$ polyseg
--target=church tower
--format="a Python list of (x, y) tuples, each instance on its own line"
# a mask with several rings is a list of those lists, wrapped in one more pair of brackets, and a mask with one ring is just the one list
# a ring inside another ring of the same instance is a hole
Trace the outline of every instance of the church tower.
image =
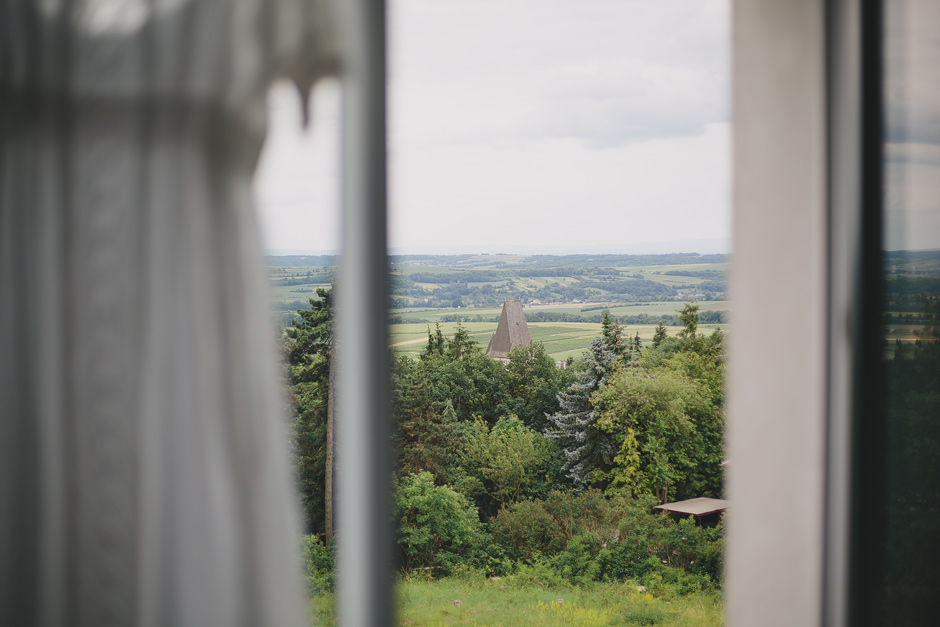
[(509, 300), (504, 302), (498, 326), (489, 343), (486, 354), (495, 359), (502, 361), (508, 361), (509, 351), (519, 346), (528, 346), (532, 343), (520, 300)]

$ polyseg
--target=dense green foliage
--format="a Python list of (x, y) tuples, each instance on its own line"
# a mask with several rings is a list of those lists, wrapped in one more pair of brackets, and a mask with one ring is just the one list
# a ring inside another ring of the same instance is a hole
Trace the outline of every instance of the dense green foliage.
[(335, 583), (335, 553), (333, 544), (324, 544), (319, 535), (311, 534), (304, 536), (303, 550), (305, 563), (305, 578), (308, 591), (312, 594), (333, 590)]
[(429, 568), (445, 574), (450, 572), (457, 566), (474, 558), (477, 549), (482, 542), (482, 527), (476, 509), (465, 496), (446, 486), (436, 486), (432, 473), (422, 472), (404, 477), (395, 487), (394, 515), (398, 523), (397, 537), (402, 559), (402, 569), (406, 571), (418, 568)]
[(465, 494), (475, 499), (483, 516), (487, 517), (496, 513), (500, 507), (517, 501), (525, 495), (537, 495), (546, 493), (556, 482), (560, 474), (560, 455), (556, 447), (539, 433), (523, 424), (515, 415), (508, 418), (501, 418), (491, 427), (480, 419), (464, 426), (463, 445), (457, 455), (459, 476), (456, 486)]
[(912, 343), (898, 342), (893, 358), (887, 361), (888, 463), (886, 480), (889, 497), (887, 505), (887, 527), (888, 539), (885, 578), (885, 616), (896, 624), (923, 624), (923, 618), (940, 613), (940, 601), (936, 593), (936, 582), (940, 581), (940, 565), (935, 558), (940, 552), (940, 519), (936, 516), (940, 506), (940, 423), (937, 419), (940, 408), (940, 343), (934, 339)]
[[(653, 511), (653, 505), (667, 500), (722, 495), (723, 379), (723, 335), (697, 333), (697, 307), (691, 302), (678, 314), (685, 327), (680, 337), (666, 337), (664, 326), (651, 347), (643, 348), (638, 336), (627, 334), (616, 319), (602, 312), (602, 331), (580, 361), (560, 369), (538, 343), (511, 351), (507, 364), (489, 358), (461, 324), (447, 337), (439, 325), (427, 328), (427, 341), (417, 358), (402, 356), (395, 362), (393, 388), (397, 458), (395, 510), (402, 569), (436, 577), (472, 568), (497, 576), (542, 572), (569, 582), (639, 581), (646, 585), (668, 585), (679, 591), (710, 589), (721, 584), (722, 528), (704, 529)], [(287, 335), (288, 358), (298, 410), (297, 432), (301, 481), (310, 530), (318, 531), (323, 488), (315, 489), (323, 471), (322, 434), (330, 355), (330, 294), (324, 290)], [(315, 565), (311, 588), (327, 589), (330, 581), (324, 573), (331, 549), (308, 539), (308, 560)]]
[(332, 290), (317, 289), (318, 299), (309, 299), (310, 308), (297, 310), (298, 318), (293, 321), (293, 326), (286, 331), (284, 349), (288, 370), (289, 389), (294, 409), (294, 437), (298, 486), (308, 532), (322, 533), (324, 529), (325, 506), (326, 432), (330, 398), (329, 379), (332, 356)]

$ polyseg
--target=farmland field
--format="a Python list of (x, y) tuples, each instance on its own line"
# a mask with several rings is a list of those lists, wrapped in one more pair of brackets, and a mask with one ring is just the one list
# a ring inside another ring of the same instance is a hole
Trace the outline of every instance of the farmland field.
[[(602, 326), (598, 323), (564, 322), (535, 322), (527, 324), (533, 342), (542, 342), (548, 354), (556, 361), (562, 361), (570, 357), (577, 359), (589, 348), (592, 340), (600, 334)], [(390, 324), (390, 342), (397, 355), (417, 356), (426, 345), (429, 328), (433, 331), (435, 325), (426, 323)], [(460, 324), (470, 332), (471, 339), (485, 349), (497, 326), (496, 322), (469, 322)], [(651, 342), (657, 325), (624, 325), (624, 334), (632, 338), (637, 331), (644, 345)], [(442, 332), (445, 336), (452, 336), (458, 324), (449, 322), (440, 324)], [(716, 328), (724, 329), (728, 325), (700, 325), (700, 330), (707, 333)], [(680, 327), (667, 327), (667, 334), (671, 336), (679, 332)]]
[[(472, 339), (485, 348), (496, 326), (504, 300), (521, 299), (533, 340), (542, 342), (555, 360), (580, 357), (600, 331), (600, 319), (605, 310), (618, 319), (631, 337), (638, 332), (642, 341), (649, 342), (658, 321), (663, 320), (671, 336), (679, 331), (677, 313), (689, 296), (698, 300), (703, 317), (700, 327), (703, 331), (726, 325), (730, 303), (723, 297), (728, 261), (724, 255), (672, 255), (601, 255), (539, 256), (513, 255), (412, 255), (391, 258), (390, 312), (390, 343), (397, 354), (417, 355), (425, 344), (429, 327), (441, 322), (443, 334), (452, 335), (459, 320), (470, 331)], [(300, 256), (271, 258), (269, 271), (275, 321), (284, 327), (316, 294), (317, 287), (329, 287), (335, 270), (333, 257)]]

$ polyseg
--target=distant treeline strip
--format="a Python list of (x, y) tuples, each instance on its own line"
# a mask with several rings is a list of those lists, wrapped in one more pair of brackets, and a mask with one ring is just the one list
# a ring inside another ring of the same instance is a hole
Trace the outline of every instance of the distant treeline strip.
[(339, 257), (336, 255), (268, 255), (266, 258), (268, 266), (277, 267), (334, 267), (338, 265)]
[[(531, 255), (518, 260), (514, 258), (511, 264), (528, 266), (532, 268), (558, 268), (574, 264), (578, 269), (595, 268), (609, 268), (613, 266), (634, 266), (724, 263), (729, 261), (729, 256), (724, 254), (675, 253), (654, 255)], [(482, 258), (477, 255), (389, 255), (389, 261), (393, 264), (407, 264), (411, 262), (421, 262), (427, 265), (437, 265), (452, 266), (464, 262), (492, 265), (510, 265), (500, 259), (501, 255), (488, 255)], [(267, 260), (269, 266), (286, 267), (328, 267), (338, 265), (339, 255), (268, 255)]]
[(940, 294), (940, 277), (921, 277), (897, 276), (895, 277), (889, 277), (885, 285), (885, 292), (888, 296), (903, 297), (925, 295), (935, 295)]
[(726, 276), (726, 272), (722, 270), (706, 269), (708, 270), (670, 270), (662, 272), (659, 274), (671, 276), (694, 277), (715, 280), (724, 280)]
[[(487, 316), (476, 314), (449, 314), (434, 318), (406, 318), (400, 315), (390, 315), (389, 324), (428, 324), (436, 322), (446, 323), (463, 322), (498, 322), (499, 316)], [(603, 318), (603, 314), (589, 315), (581, 315), (574, 313), (543, 311), (525, 312), (526, 322), (554, 322), (601, 323)], [(662, 322), (663, 325), (676, 327), (684, 325), (677, 315), (664, 315), (638, 314), (636, 315), (624, 315), (615, 317), (621, 325), (654, 325)], [(726, 324), (728, 320), (728, 311), (705, 310), (699, 312), (700, 316), (699, 324)]]
[(325, 272), (311, 273), (300, 275), (295, 275), (287, 277), (269, 277), (269, 283), (274, 286), (290, 286), (299, 285), (322, 284), (328, 284), (333, 281), (334, 275), (332, 271)]
[(472, 269), (438, 272), (417, 272), (406, 275), (392, 277), (403, 282), (442, 284), (490, 282), (495, 282), (515, 278), (565, 277), (584, 276), (610, 277), (614, 279), (619, 279), (621, 275), (617, 270), (608, 268), (585, 268), (563, 267), (555, 268), (483, 269)]
[[(572, 313), (545, 311), (527, 311), (525, 315), (527, 322), (580, 322), (601, 323), (603, 319), (603, 314), (583, 315)], [(667, 326), (684, 326), (677, 315), (659, 314), (642, 314), (614, 316), (621, 325), (650, 325), (662, 323)], [(728, 320), (728, 311), (705, 310), (699, 312), (699, 324), (725, 324)]]
[(727, 263), (730, 259), (729, 255), (721, 254), (714, 254), (702, 255), (695, 253), (677, 253), (673, 254), (645, 255), (536, 255), (528, 257), (525, 262), (534, 266), (541, 266), (556, 267), (563, 263), (571, 264), (573, 260), (576, 266), (584, 267), (670, 265), (720, 263)]

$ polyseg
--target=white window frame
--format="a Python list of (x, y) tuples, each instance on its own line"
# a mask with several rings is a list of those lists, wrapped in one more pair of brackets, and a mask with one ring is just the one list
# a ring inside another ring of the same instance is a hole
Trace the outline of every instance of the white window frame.
[[(855, 618), (851, 556), (861, 537), (851, 525), (853, 472), (852, 459), (861, 449), (851, 423), (865, 397), (860, 391), (860, 338), (870, 328), (858, 305), (873, 295), (864, 278), (871, 267), (871, 218), (881, 199), (862, 201), (879, 188), (878, 67), (878, 2), (849, 0), (733, 0), (733, 148), (734, 256), (731, 274), (735, 326), (729, 340), (728, 426), (730, 515), (726, 586), (728, 623), (734, 626), (848, 625)], [(339, 613), (344, 625), (392, 624), (389, 479), (390, 443), (385, 315), (385, 251), (384, 4), (378, 0), (344, 3), (351, 30), (345, 75), (345, 215), (344, 258), (337, 291), (339, 453)]]

